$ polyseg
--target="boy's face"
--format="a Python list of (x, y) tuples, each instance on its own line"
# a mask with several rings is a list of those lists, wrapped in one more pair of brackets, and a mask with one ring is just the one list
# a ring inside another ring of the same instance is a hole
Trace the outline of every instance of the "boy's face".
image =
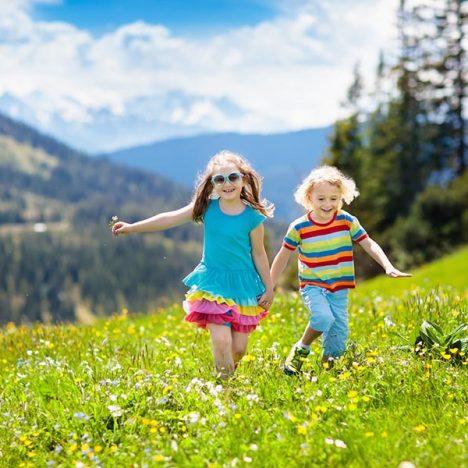
[(333, 185), (328, 182), (320, 182), (315, 184), (310, 195), (310, 199), (314, 215), (322, 219), (328, 219), (333, 216), (333, 214), (341, 208), (341, 201), (342, 195), (340, 187)]

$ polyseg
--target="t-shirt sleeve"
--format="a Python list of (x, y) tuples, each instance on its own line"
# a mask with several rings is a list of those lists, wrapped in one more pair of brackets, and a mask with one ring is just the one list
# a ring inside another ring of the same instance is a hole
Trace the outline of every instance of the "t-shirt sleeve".
[(350, 234), (353, 241), (358, 243), (367, 238), (368, 236), (367, 232), (365, 230), (361, 225), (359, 221), (356, 217), (352, 216), (352, 219), (350, 229)]
[(283, 247), (284, 247), (292, 251), (295, 251), (297, 247), (300, 243), (301, 238), (295, 226), (295, 223), (291, 223), (285, 236), (283, 240)]
[(257, 211), (253, 209), (252, 210), (251, 220), (251, 224), (250, 231), (251, 231), (257, 227), (266, 220), (266, 216)]

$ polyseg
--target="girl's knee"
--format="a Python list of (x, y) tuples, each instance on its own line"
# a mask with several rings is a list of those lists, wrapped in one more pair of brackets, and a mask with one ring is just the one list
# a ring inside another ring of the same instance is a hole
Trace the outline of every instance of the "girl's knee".
[(224, 335), (213, 335), (212, 338), (212, 342), (214, 347), (218, 349), (227, 349), (231, 347), (232, 341), (230, 336), (227, 336), (223, 334)]

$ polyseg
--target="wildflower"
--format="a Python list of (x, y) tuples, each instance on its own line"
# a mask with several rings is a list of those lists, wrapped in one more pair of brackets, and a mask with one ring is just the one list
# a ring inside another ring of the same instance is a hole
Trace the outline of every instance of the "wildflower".
[(395, 323), (392, 321), (390, 316), (388, 315), (384, 317), (384, 323), (387, 327), (391, 327), (395, 326)]
[(398, 468), (416, 468), (414, 464), (412, 462), (408, 461), (402, 461), (398, 466)]
[(107, 407), (113, 417), (118, 417), (122, 416), (123, 412), (122, 408), (120, 406), (116, 405), (111, 405)]
[(302, 435), (306, 435), (307, 433), (307, 427), (304, 425), (301, 425), (297, 426), (297, 433)]
[(333, 445), (335, 441), (334, 440), (330, 438), (326, 438), (325, 441), (326, 444)]
[(417, 426), (412, 429), (416, 432), (424, 432), (426, 430), (426, 426), (423, 424), (421, 424)]
[(80, 420), (84, 421), (88, 421), (90, 418), (89, 416), (82, 412), (75, 412), (73, 416), (77, 419)]
[(347, 446), (342, 440), (337, 439), (336, 441), (335, 439), (335, 443), (334, 441), (336, 447), (343, 448), (343, 449), (348, 447)]
[(255, 360), (255, 356), (254, 356), (250, 354), (247, 354), (243, 356), (242, 360), (245, 362), (251, 362)]

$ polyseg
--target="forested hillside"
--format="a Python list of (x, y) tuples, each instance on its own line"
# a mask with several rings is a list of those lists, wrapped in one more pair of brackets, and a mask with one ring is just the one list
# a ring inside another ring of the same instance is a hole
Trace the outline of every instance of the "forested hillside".
[(132, 309), (145, 310), (165, 303), (181, 290), (180, 279), (195, 263), (199, 255), (201, 230), (189, 225), (165, 232), (133, 239), (112, 239), (107, 224), (112, 215), (129, 220), (150, 216), (156, 212), (178, 207), (190, 199), (190, 192), (159, 176), (121, 167), (98, 158), (89, 158), (27, 126), (0, 115), (0, 322), (40, 320), (90, 320), (94, 314), (104, 315), (126, 306)]

